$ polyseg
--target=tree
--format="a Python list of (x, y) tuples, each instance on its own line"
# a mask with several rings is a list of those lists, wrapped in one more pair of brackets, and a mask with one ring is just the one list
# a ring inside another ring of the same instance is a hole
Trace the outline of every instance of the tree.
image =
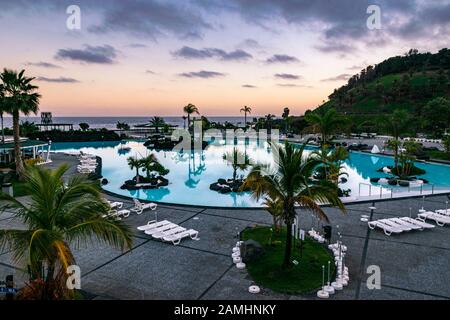
[(270, 133), (271, 131), (274, 118), (275, 120), (275, 115), (269, 113), (269, 114), (266, 115), (264, 119), (265, 123), (265, 127)]
[(187, 114), (188, 124), (188, 129), (190, 132), (191, 123), (191, 119), (190, 121), (191, 114), (199, 114), (199, 112), (198, 108), (194, 105), (190, 103), (183, 108), (183, 112)]
[(320, 174), (323, 176), (324, 180), (330, 182), (337, 187), (339, 183), (340, 177), (346, 175), (347, 177), (349, 173), (343, 172), (343, 162), (349, 157), (349, 153), (346, 149), (342, 147), (338, 147), (330, 151), (327, 146), (322, 146), (322, 148), (313, 152), (312, 155), (316, 157), (322, 164), (317, 168)]
[(346, 119), (333, 108), (331, 108), (323, 114), (316, 112), (312, 112), (305, 115), (305, 119), (314, 127), (320, 132), (321, 137), (322, 145), (327, 145), (330, 141), (332, 134), (336, 132), (339, 127), (346, 123)]
[(246, 129), (247, 125), (247, 114), (251, 114), (252, 110), (251, 107), (245, 106), (244, 107), (240, 109), (241, 114), (243, 111), (244, 115), (244, 126)]
[(247, 169), (250, 163), (250, 160), (247, 154), (240, 152), (236, 147), (230, 152), (226, 153), (223, 155), (223, 159), (225, 160), (232, 166), (233, 170), (233, 181), (237, 180), (236, 179), (238, 169), (243, 171)]
[(20, 126), (19, 121), (20, 113), (27, 115), (31, 113), (37, 114), (39, 107), (40, 94), (35, 91), (39, 88), (31, 83), (36, 78), (31, 78), (24, 76), (25, 70), (23, 70), (18, 73), (12, 70), (4, 69), (0, 75), (0, 79), (3, 83), (3, 88), (4, 100), (7, 112), (12, 115), (13, 121), (14, 153), (16, 168), (16, 173), (18, 174), (19, 180), (23, 180), (25, 173), (21, 152), (20, 141)]
[(284, 119), (285, 123), (285, 134), (287, 134), (288, 130), (289, 119), (290, 109), (286, 107), (285, 107), (283, 111), (282, 118)]
[(443, 145), (447, 153), (450, 155), (450, 134), (446, 134), (448, 135), (444, 136), (443, 141)]
[(404, 110), (395, 110), (392, 115), (382, 117), (380, 120), (380, 124), (383, 126), (387, 133), (393, 137), (393, 140), (388, 142), (388, 147), (394, 151), (394, 166), (398, 172), (399, 154), (399, 149), (401, 145), (400, 136), (406, 132), (410, 126), (410, 117), (408, 113)]
[(87, 123), (80, 123), (79, 126), (82, 131), (87, 131), (90, 127), (91, 126)]
[(169, 170), (167, 169), (159, 162), (154, 154), (150, 154), (150, 155), (140, 160), (141, 164), (141, 166), (146, 173), (147, 177), (148, 180), (152, 177), (152, 173), (156, 173), (163, 176), (168, 174)]
[(0, 248), (2, 252), (11, 251), (13, 259), (19, 263), (24, 264), (24, 269), (28, 268), (32, 282), (30, 286), (36, 289), (41, 288), (41, 296), (32, 298), (45, 299), (53, 299), (57, 298), (66, 299), (71, 297), (71, 292), (66, 288), (67, 266), (75, 264), (75, 259), (71, 250), (70, 245), (94, 240), (98, 243), (104, 243), (123, 250), (131, 248), (132, 244), (132, 232), (129, 226), (124, 223), (113, 218), (102, 218), (110, 209), (104, 200), (96, 182), (88, 180), (81, 175), (71, 176), (66, 183), (62, 177), (69, 167), (64, 165), (52, 171), (41, 167), (28, 167), (26, 173), (26, 182), (24, 187), (30, 195), (30, 200), (26, 204), (5, 193), (0, 193), (0, 212), (14, 212), (14, 216), (25, 224), (27, 228), (0, 230)]
[(26, 137), (30, 135), (31, 134), (35, 133), (40, 130), (38, 128), (34, 123), (35, 122), (23, 121), (22, 121), (20, 125), (20, 133), (21, 135)]
[(141, 160), (137, 159), (137, 157), (129, 157), (127, 160), (128, 166), (129, 166), (131, 170), (136, 169), (136, 175), (135, 177), (136, 183), (139, 183), (140, 178), (139, 173), (139, 169), (141, 168), (142, 164)]
[(183, 122), (183, 128), (186, 129), (186, 122), (187, 116), (182, 115), (184, 116), (182, 116)]
[(151, 126), (155, 128), (156, 133), (159, 133), (159, 128), (163, 128), (166, 124), (166, 123), (163, 118), (155, 116), (150, 121)]
[(437, 135), (442, 135), (445, 129), (450, 128), (450, 101), (443, 97), (439, 97), (429, 101), (422, 110), (422, 115), (425, 121), (425, 125), (427, 129), (433, 132)]
[(5, 90), (3, 84), (0, 84), (0, 112), (1, 130), (2, 138), (2, 142), (3, 144), (5, 140), (4, 129), (4, 119), (3, 117), (5, 112), (7, 112), (7, 109), (5, 95)]
[(121, 121), (117, 122), (116, 127), (119, 130), (130, 130), (130, 125), (124, 122), (119, 122)]
[(292, 234), (292, 226), (296, 214), (294, 206), (299, 205), (311, 211), (323, 220), (328, 221), (327, 216), (318, 203), (328, 203), (345, 211), (345, 207), (338, 197), (335, 189), (326, 184), (310, 185), (309, 180), (315, 169), (321, 162), (313, 157), (305, 155), (305, 143), (299, 149), (285, 141), (284, 148), (272, 143), (272, 148), (274, 152), (274, 167), (261, 164), (254, 165), (252, 170), (247, 177), (242, 187), (252, 189), (253, 196), (257, 199), (268, 197), (274, 201), (281, 201), (283, 208), (282, 216), (287, 229), (287, 234), (283, 267), (289, 267), (291, 264)]

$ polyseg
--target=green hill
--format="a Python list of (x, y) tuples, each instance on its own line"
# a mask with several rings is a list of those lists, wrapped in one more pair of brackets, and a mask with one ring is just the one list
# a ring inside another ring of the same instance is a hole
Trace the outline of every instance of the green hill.
[(426, 116), (425, 112), (429, 112), (425, 107), (428, 102), (439, 97), (450, 99), (450, 49), (442, 49), (437, 54), (425, 53), (418, 53), (417, 50), (412, 50), (403, 56), (392, 57), (374, 66), (370, 66), (350, 78), (347, 84), (335, 90), (329, 97), (329, 100), (313, 112), (325, 111), (330, 108), (334, 108), (340, 112), (344, 113), (354, 119), (355, 126), (363, 121), (373, 120), (383, 114), (391, 113), (397, 109), (407, 110), (416, 121)]

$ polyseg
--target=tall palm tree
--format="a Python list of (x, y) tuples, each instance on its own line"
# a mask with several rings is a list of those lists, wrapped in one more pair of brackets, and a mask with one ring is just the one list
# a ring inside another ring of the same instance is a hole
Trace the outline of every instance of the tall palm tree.
[(287, 107), (286, 106), (283, 110), (282, 118), (284, 119), (285, 123), (285, 134), (287, 134), (288, 130), (290, 109)]
[(2, 138), (2, 142), (3, 144), (5, 140), (4, 131), (4, 120), (3, 116), (6, 111), (7, 111), (6, 106), (5, 92), (3, 84), (0, 84), (0, 112), (1, 130)]
[(159, 128), (164, 127), (166, 124), (165, 120), (161, 117), (154, 116), (150, 121), (150, 124), (156, 129), (156, 133), (159, 133)]
[(20, 180), (24, 179), (25, 171), (21, 155), (20, 140), (20, 133), (19, 114), (21, 113), (25, 115), (32, 113), (36, 114), (39, 109), (39, 100), (41, 96), (35, 91), (39, 88), (30, 83), (36, 78), (31, 78), (24, 76), (25, 69), (18, 73), (12, 70), (4, 69), (0, 76), (0, 78), (3, 83), (5, 96), (7, 100), (8, 112), (12, 115), (13, 121), (14, 151), (16, 170)]
[(398, 173), (399, 155), (399, 151), (401, 144), (400, 137), (410, 128), (411, 124), (411, 119), (408, 113), (404, 110), (395, 110), (391, 115), (380, 118), (380, 123), (384, 128), (393, 138), (388, 144), (388, 147), (394, 151), (394, 166)]
[[(102, 196), (97, 184), (80, 175), (70, 177), (66, 184), (63, 177), (69, 167), (64, 165), (52, 171), (41, 167), (28, 167), (26, 173), (26, 182), (24, 187), (30, 195), (30, 202), (22, 203), (13, 197), (4, 193), (0, 193), (0, 214), (6, 210), (14, 212), (15, 217), (20, 219), (27, 228), (0, 230), (0, 252), (11, 251), (14, 261), (28, 267), (31, 279), (37, 279), (36, 286), (42, 285), (41, 299), (54, 299), (58, 293), (65, 292), (65, 296), (59, 298), (69, 298), (71, 293), (67, 291), (65, 280), (67, 267), (76, 263), (70, 245), (91, 241), (104, 243), (123, 250), (130, 248), (132, 244), (132, 230), (124, 223), (111, 218), (101, 217), (109, 212), (109, 208)], [(57, 283), (62, 277), (63, 281)]]
[(198, 108), (194, 105), (190, 103), (183, 108), (183, 112), (187, 114), (188, 124), (188, 129), (190, 132), (191, 114), (199, 114), (199, 112)]
[(159, 162), (154, 154), (150, 154), (150, 155), (140, 160), (141, 164), (141, 166), (146, 173), (147, 177), (147, 179), (150, 179), (151, 175), (153, 172), (157, 173), (161, 175), (165, 175), (169, 173), (169, 170), (167, 169)]
[(136, 169), (136, 175), (135, 177), (136, 183), (139, 183), (139, 170), (142, 166), (142, 161), (136, 157), (129, 157), (127, 160), (128, 166), (129, 166), (131, 170)]
[(186, 122), (187, 116), (182, 115), (184, 116), (182, 116), (183, 122), (183, 128), (186, 129)]
[(223, 155), (223, 159), (225, 160), (232, 166), (233, 170), (233, 181), (237, 180), (236, 179), (238, 169), (243, 171), (247, 169), (250, 164), (250, 162), (249, 158), (246, 153), (244, 153), (240, 152), (237, 148), (232, 148), (234, 149), (230, 152), (226, 153)]
[(269, 113), (269, 114), (265, 116), (265, 125), (267, 130), (271, 131), (272, 127), (272, 123), (275, 117), (275, 115)]
[(322, 144), (326, 145), (331, 141), (329, 141), (332, 135), (336, 130), (338, 128), (346, 122), (346, 119), (334, 109), (332, 108), (321, 114), (316, 112), (312, 112), (305, 115), (305, 119), (320, 132), (321, 136)]
[(239, 112), (244, 112), (244, 125), (246, 129), (247, 126), (247, 114), (251, 114), (252, 110), (251, 107), (245, 106), (239, 110), (241, 111)]
[(255, 165), (245, 181), (242, 188), (249, 188), (252, 192), (254, 198), (259, 199), (268, 197), (274, 201), (280, 201), (283, 205), (282, 217), (287, 228), (287, 234), (283, 267), (289, 267), (291, 263), (292, 236), (291, 231), (295, 216), (295, 206), (298, 205), (310, 210), (322, 220), (328, 221), (327, 216), (320, 206), (320, 203), (328, 203), (345, 211), (345, 207), (338, 197), (335, 189), (326, 184), (310, 185), (309, 180), (315, 169), (321, 162), (313, 157), (306, 156), (304, 151), (307, 144), (303, 144), (299, 149), (285, 141), (284, 148), (273, 143), (271, 145), (274, 151), (274, 167), (260, 164)]

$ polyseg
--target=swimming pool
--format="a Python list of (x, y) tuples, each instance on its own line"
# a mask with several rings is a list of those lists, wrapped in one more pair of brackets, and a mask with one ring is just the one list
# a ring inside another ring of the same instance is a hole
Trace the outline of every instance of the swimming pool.
[[(223, 158), (223, 154), (232, 150), (234, 145), (211, 145), (203, 152), (181, 153), (170, 151), (151, 151), (138, 141), (128, 141), (126, 142), (94, 142), (72, 143), (53, 143), (52, 150), (56, 152), (77, 153), (81, 150), (87, 153), (94, 154), (102, 158), (102, 175), (110, 181), (103, 189), (118, 194), (151, 201), (176, 204), (224, 207), (258, 207), (262, 205), (256, 201), (247, 193), (220, 194), (209, 189), (210, 184), (216, 182), (220, 178), (232, 178), (232, 169)], [(352, 196), (369, 195), (370, 177), (383, 177), (385, 174), (376, 172), (379, 168), (394, 164), (392, 157), (373, 155), (355, 152), (351, 152), (349, 159), (345, 163), (345, 171), (349, 174), (348, 181), (340, 187), (344, 189), (351, 189)], [(169, 181), (169, 186), (158, 189), (142, 190), (125, 190), (119, 189), (125, 180), (131, 179), (135, 173), (127, 166), (127, 158), (131, 156), (143, 157), (153, 152), (158, 159), (171, 172), (166, 176)], [(421, 177), (427, 179), (437, 189), (450, 189), (450, 166), (435, 164), (417, 163), (418, 167), (425, 169), (427, 173)], [(237, 144), (238, 149), (246, 152), (252, 161), (270, 163), (272, 156), (270, 147), (266, 142), (259, 144), (253, 141), (248, 144)], [(245, 175), (245, 172), (238, 171), (238, 176)], [(383, 192), (389, 192), (389, 188), (383, 188)], [(380, 191), (371, 190), (372, 193)], [(309, 151), (314, 149), (309, 147)], [(131, 149), (127, 151), (127, 147)]]

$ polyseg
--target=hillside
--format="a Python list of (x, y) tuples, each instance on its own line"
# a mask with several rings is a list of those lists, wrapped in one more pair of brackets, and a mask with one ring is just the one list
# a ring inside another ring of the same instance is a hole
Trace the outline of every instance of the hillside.
[(424, 106), (430, 101), (438, 97), (450, 98), (450, 50), (444, 48), (435, 54), (426, 53), (420, 54), (416, 50), (412, 50), (405, 55), (390, 58), (377, 65), (368, 67), (349, 79), (348, 83), (333, 92), (329, 97), (329, 101), (315, 110), (324, 111), (330, 108), (334, 108), (356, 119), (363, 118), (367, 120), (383, 114), (390, 113), (397, 109), (405, 109), (414, 117), (423, 117)]

